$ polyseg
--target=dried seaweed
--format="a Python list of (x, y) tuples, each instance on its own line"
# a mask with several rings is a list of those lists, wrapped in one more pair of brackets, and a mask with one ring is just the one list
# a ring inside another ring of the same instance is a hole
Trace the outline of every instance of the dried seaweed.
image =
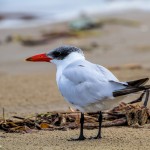
[[(50, 130), (48, 131), (60, 130), (75, 129), (79, 128), (80, 124), (80, 112), (71, 110), (67, 112), (48, 112), (44, 114), (37, 114), (33, 116), (29, 117), (26, 118), (17, 116), (13, 116), (13, 119), (5, 119), (4, 108), (3, 110), (3, 118), (0, 118), (0, 130), (6, 131), (7, 132), (24, 133), (28, 133), (32, 132), (36, 130)], [(103, 120), (102, 127), (123, 126), (131, 126), (135, 127), (136, 126), (140, 127), (145, 124), (150, 122), (150, 111), (149, 109), (142, 106), (130, 104), (121, 103), (120, 105), (109, 111), (107, 111), (103, 112)], [(94, 129), (98, 127), (98, 113), (85, 113), (85, 121), (84, 128), (87, 129)]]

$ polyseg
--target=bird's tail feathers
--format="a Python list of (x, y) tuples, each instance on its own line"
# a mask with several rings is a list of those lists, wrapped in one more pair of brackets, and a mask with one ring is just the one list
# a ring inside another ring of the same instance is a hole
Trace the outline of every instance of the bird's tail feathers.
[(133, 93), (139, 92), (140, 91), (144, 91), (150, 89), (150, 85), (147, 85), (143, 86), (133, 87), (131, 86), (124, 89), (118, 90), (113, 92), (113, 96), (116, 97), (126, 95)]

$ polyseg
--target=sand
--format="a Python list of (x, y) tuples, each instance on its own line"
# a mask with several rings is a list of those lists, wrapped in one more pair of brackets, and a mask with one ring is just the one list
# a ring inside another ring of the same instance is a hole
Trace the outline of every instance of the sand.
[[(111, 127), (113, 128), (104, 128), (103, 131), (103, 138), (100, 140), (91, 140), (87, 139), (84, 141), (67, 141), (72, 137), (77, 137), (78, 133), (78, 131), (77, 130), (73, 131), (55, 131), (51, 132), (45, 131), (41, 131), (36, 133), (28, 134), (4, 134), (2, 140), (1, 138), (0, 144), (3, 147), (0, 149), (11, 150), (42, 150), (67, 150), (65, 149), (74, 150), (82, 150), (86, 149), (91, 150), (91, 149), (98, 150), (98, 149), (107, 150), (148, 150), (150, 146), (150, 140), (149, 135), (150, 137), (149, 129), (136, 129), (125, 127), (115, 127), (117, 128)], [(97, 130), (93, 130), (91, 131), (85, 130), (85, 135), (88, 137), (93, 136), (95, 135)]]
[[(103, 27), (94, 30), (92, 34), (89, 33), (80, 38), (62, 38), (55, 40), (43, 45), (33, 46), (23, 46), (17, 40), (6, 44), (5, 40), (8, 35), (18, 36), (26, 36), (39, 37), (43, 31), (62, 30), (66, 29), (66, 23), (51, 25), (47, 25), (34, 28), (14, 29), (0, 30), (0, 99), (0, 111), (5, 107), (5, 117), (8, 118), (13, 115), (26, 116), (37, 113), (42, 113), (42, 112), (67, 110), (69, 105), (59, 93), (55, 80), (55, 75), (56, 71), (53, 65), (46, 63), (35, 63), (25, 62), (24, 59), (29, 56), (39, 53), (46, 52), (57, 46), (67, 44), (75, 45), (83, 48), (87, 59), (93, 62), (107, 67), (111, 67), (112, 72), (121, 80), (123, 81), (136, 79), (144, 77), (150, 77), (150, 45), (149, 41), (150, 37), (150, 24), (149, 13), (143, 12), (130, 12), (126, 13), (115, 14), (104, 16), (99, 16), (100, 19), (107, 18), (120, 18), (137, 21), (138, 25), (136, 26), (117, 24), (107, 24)], [(23, 150), (25, 149), (30, 150), (35, 149), (39, 150), (56, 149), (104, 149), (108, 150), (117, 149), (141, 149), (145, 150), (150, 148), (150, 133), (148, 128), (137, 128), (137, 129), (129, 127), (112, 127), (110, 128), (103, 128), (102, 131), (103, 138), (100, 140), (87, 140), (80, 142), (72, 142), (66, 140), (78, 135), (79, 130), (67, 131), (40, 131), (28, 134), (23, 134), (5, 133), (0, 130), (0, 149), (5, 150)], [(86, 136), (89, 137), (95, 134), (97, 130), (86, 130)], [(98, 46), (93, 48), (93, 50), (88, 50), (94, 41)]]

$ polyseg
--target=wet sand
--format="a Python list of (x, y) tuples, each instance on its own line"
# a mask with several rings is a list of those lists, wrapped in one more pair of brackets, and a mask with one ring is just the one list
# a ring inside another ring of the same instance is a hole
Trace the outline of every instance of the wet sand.
[[(26, 57), (39, 53), (46, 52), (57, 46), (66, 44), (78, 46), (83, 48), (85, 53), (86, 58), (94, 63), (100, 64), (107, 67), (111, 67), (112, 72), (121, 80), (123, 81), (136, 79), (144, 77), (150, 77), (150, 45), (149, 41), (150, 37), (150, 20), (149, 13), (135, 12), (129, 12), (115, 15), (104, 16), (107, 18), (118, 18), (132, 20), (138, 22), (139, 26), (134, 26), (119, 24), (107, 24), (101, 28), (95, 29), (87, 34), (79, 38), (60, 38), (56, 40), (50, 41), (47, 44), (35, 46), (23, 46), (17, 40), (9, 43), (4, 42), (8, 35), (18, 36), (32, 36), (32, 38), (39, 37), (43, 31), (63, 30), (67, 28), (65, 23), (53, 25), (47, 25), (35, 28), (15, 29), (0, 30), (0, 88), (0, 110), (2, 113), (2, 108), (5, 108), (5, 117), (9, 117), (15, 114), (20, 116), (25, 115), (25, 116), (37, 113), (52, 111), (57, 110), (55, 111), (67, 110), (69, 105), (68, 104), (59, 93), (55, 80), (56, 69), (52, 64), (46, 63), (32, 63), (24, 61)], [(104, 149), (108, 150), (117, 149), (139, 149), (148, 150), (150, 146), (150, 129), (144, 128), (117, 127), (103, 128), (103, 138), (101, 141), (97, 140), (88, 140), (80, 142), (71, 142), (66, 140), (78, 134), (79, 130), (69, 131), (41, 131), (29, 134), (16, 134), (0, 132), (0, 149), (9, 150), (35, 149), (39, 150), (56, 149)], [(87, 137), (96, 134), (96, 130), (88, 130), (86, 133)], [(93, 42), (97, 44), (97, 46), (90, 49)], [(99, 17), (103, 19), (104, 15)]]

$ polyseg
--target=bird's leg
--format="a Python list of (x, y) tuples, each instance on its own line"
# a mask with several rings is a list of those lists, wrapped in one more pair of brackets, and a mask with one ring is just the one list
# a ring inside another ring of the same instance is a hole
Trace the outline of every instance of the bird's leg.
[(81, 124), (80, 131), (80, 135), (78, 139), (80, 140), (84, 140), (85, 138), (83, 134), (83, 130), (84, 120), (84, 113), (81, 113), (80, 124)]
[(100, 110), (98, 118), (99, 125), (98, 132), (97, 136), (89, 138), (92, 139), (101, 139), (102, 138), (101, 133), (102, 119), (102, 112)]
[(129, 103), (127, 104), (133, 104), (134, 103), (141, 102), (145, 94), (145, 90), (140, 96), (139, 98), (133, 101), (132, 101)]
[(146, 92), (146, 97), (145, 98), (144, 105), (146, 108), (149, 98), (149, 93), (150, 91), (148, 90), (144, 91)]
[(83, 132), (84, 118), (84, 113), (81, 112), (80, 125), (81, 125), (80, 128), (80, 133), (79, 138), (75, 139), (71, 139), (71, 141), (76, 141), (85, 140), (86, 138), (84, 136)]
[(100, 110), (98, 119), (99, 123), (99, 127), (97, 137), (96, 135), (95, 139), (99, 139), (103, 137), (101, 137), (101, 132), (102, 120), (102, 112)]

